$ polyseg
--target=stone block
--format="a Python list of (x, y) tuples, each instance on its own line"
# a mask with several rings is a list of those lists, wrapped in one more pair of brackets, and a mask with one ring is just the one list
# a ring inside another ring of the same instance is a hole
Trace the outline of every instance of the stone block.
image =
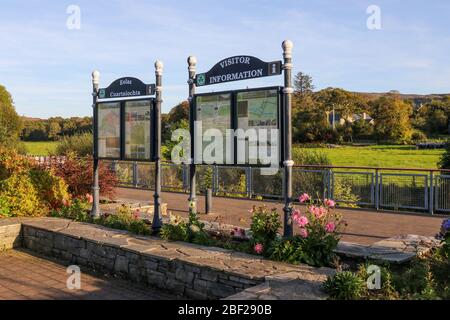
[(166, 278), (164, 274), (156, 271), (148, 270), (146, 275), (147, 277), (147, 284), (151, 286), (155, 286), (162, 289), (165, 289), (165, 286)]
[(216, 284), (211, 284), (208, 289), (208, 295), (209, 295), (215, 298), (224, 298), (235, 294), (237, 291), (235, 288), (230, 286), (218, 283), (214, 283)]
[(218, 274), (217, 272), (210, 269), (203, 269), (199, 275), (199, 278), (205, 280), (213, 282), (217, 282), (218, 280)]
[(167, 279), (165, 282), (165, 289), (166, 289), (172, 292), (175, 292), (181, 295), (184, 295), (185, 285), (186, 287), (185, 283), (182, 282), (175, 279)]
[(128, 269), (129, 261), (127, 257), (122, 255), (117, 255), (115, 259), (114, 266), (114, 272), (122, 274), (128, 274), (129, 270)]
[(207, 296), (206, 292), (201, 292), (197, 290), (189, 288), (185, 288), (184, 294), (187, 298), (199, 300), (207, 300), (208, 298), (208, 294)]
[(180, 267), (175, 271), (175, 279), (176, 279), (186, 284), (191, 285), (193, 281), (194, 277), (194, 273), (187, 271), (184, 268)]

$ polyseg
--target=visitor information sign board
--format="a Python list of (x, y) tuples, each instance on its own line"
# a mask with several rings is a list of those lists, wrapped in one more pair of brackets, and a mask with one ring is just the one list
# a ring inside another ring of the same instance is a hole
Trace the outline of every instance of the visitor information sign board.
[[(222, 133), (223, 159), (223, 163), (215, 163), (221, 165), (251, 165), (264, 166), (259, 161), (258, 157), (252, 158), (249, 153), (249, 146), (256, 142), (258, 148), (259, 146), (275, 147), (278, 159), (282, 159), (282, 135), (277, 133), (281, 128), (281, 123), (280, 119), (281, 111), (281, 87), (271, 87), (267, 88), (241, 90), (213, 93), (198, 94), (194, 96), (194, 122), (201, 125), (201, 130), (194, 139), (201, 139), (205, 140), (205, 133), (212, 129), (218, 130)], [(258, 138), (257, 141), (253, 141), (247, 137), (245, 143), (245, 154), (241, 154), (243, 150), (237, 146), (239, 146), (237, 130), (241, 128), (244, 135), (249, 133), (251, 128)], [(200, 143), (194, 143), (194, 155), (204, 154), (210, 143), (203, 141)], [(227, 141), (226, 134), (227, 130), (232, 130), (233, 137), (231, 146)], [(263, 128), (268, 135), (259, 135)], [(271, 129), (275, 129), (276, 134), (273, 138)], [(203, 164), (212, 164), (208, 163), (203, 161)], [(272, 156), (269, 152), (268, 156)]]
[(94, 137), (97, 140), (95, 154), (100, 159), (140, 161), (153, 161), (155, 157), (154, 142), (154, 98), (150, 97), (144, 97), (136, 100), (135, 97), (147, 96), (155, 93), (155, 85), (150, 85), (144, 84), (141, 80), (131, 77), (127, 77), (116, 80), (107, 89), (99, 89), (98, 94), (99, 100), (96, 105), (96, 121)]
[(151, 131), (152, 127), (152, 103), (148, 100), (144, 100), (142, 101), (129, 101), (125, 102), (125, 109), (124, 113), (125, 123), (125, 159), (130, 160), (151, 160), (151, 148), (153, 135)]
[(121, 126), (120, 117), (121, 119), (121, 107), (119, 102), (115, 102), (111, 103), (99, 103), (97, 107), (97, 113), (98, 125), (97, 130), (98, 152), (98, 158), (112, 158), (116, 159), (120, 158), (121, 154), (120, 138)]
[[(279, 136), (272, 137), (273, 132), (272, 129), (279, 129), (280, 101), (280, 88), (272, 88), (274, 89), (258, 90), (258, 89), (241, 92), (236, 92), (237, 108), (237, 128), (246, 131), (253, 128), (258, 136), (258, 147), (267, 147), (267, 156), (271, 158), (272, 143), (275, 138), (275, 147), (280, 157), (280, 151), (281, 141)], [(257, 159), (251, 157), (253, 156), (249, 151), (250, 145), (247, 141), (246, 145), (245, 164), (258, 163)], [(267, 134), (261, 136), (261, 130), (265, 130)]]
[(196, 86), (202, 86), (216, 84), (233, 81), (244, 80), (263, 77), (279, 75), (281, 74), (281, 61), (265, 62), (255, 57), (249, 56), (236, 56), (227, 58), (217, 63), (212, 69), (205, 73), (198, 74), (195, 79)]

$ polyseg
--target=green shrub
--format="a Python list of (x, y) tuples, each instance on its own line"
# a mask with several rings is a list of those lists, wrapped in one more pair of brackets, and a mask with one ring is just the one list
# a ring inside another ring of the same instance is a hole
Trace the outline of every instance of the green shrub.
[(342, 207), (348, 207), (357, 208), (358, 206), (356, 203), (361, 199), (356, 195), (352, 193), (352, 183), (349, 181), (345, 181), (345, 179), (335, 179), (333, 187), (333, 198), (335, 199), (339, 199), (338, 204)]
[(70, 196), (68, 192), (68, 188), (66, 184), (63, 179), (53, 174), (51, 171), (39, 169), (31, 169), (29, 173), (30, 178), (38, 193), (40, 200), (47, 206), (52, 209), (56, 209), (61, 207), (70, 200)]
[(394, 277), (393, 281), (394, 285), (397, 290), (401, 295), (416, 298), (422, 293), (430, 293), (430, 284), (429, 282), (430, 266), (427, 260), (418, 260), (413, 262), (411, 266), (403, 270)]
[(89, 132), (71, 136), (64, 136), (60, 141), (57, 146), (55, 151), (56, 155), (67, 155), (71, 153), (75, 153), (76, 155), (81, 157), (89, 155), (92, 155), (93, 151), (93, 134)]
[(422, 142), (427, 140), (427, 135), (423, 132), (417, 129), (414, 129), (412, 132), (412, 134), (411, 139), (415, 142)]
[(296, 165), (315, 165), (328, 166), (332, 165), (331, 161), (325, 153), (315, 150), (311, 150), (307, 148), (293, 148), (293, 158)]
[(260, 243), (266, 248), (271, 245), (269, 244), (277, 238), (278, 232), (281, 227), (280, 217), (275, 207), (269, 211), (265, 205), (260, 207), (254, 207), (252, 211), (252, 222), (250, 227), (251, 235), (254, 244)]
[(11, 209), (8, 203), (8, 201), (5, 196), (0, 196), (0, 218), (7, 218), (12, 216), (12, 214)]
[(439, 168), (444, 169), (450, 169), (450, 140), (448, 140), (446, 144), (446, 148), (445, 151), (442, 155), (438, 164)]
[(172, 241), (183, 241), (188, 238), (187, 237), (187, 228), (185, 223), (182, 223), (178, 224), (164, 224), (160, 231), (160, 236), (163, 240)]
[(344, 272), (339, 272), (333, 276), (328, 277), (324, 284), (324, 288), (329, 295), (331, 299), (340, 300), (356, 300), (362, 298), (364, 293), (366, 289), (364, 280), (360, 278), (357, 274), (349, 271), (342, 271)]
[(160, 237), (165, 240), (170, 241), (183, 241), (197, 244), (202, 245), (215, 245), (216, 241), (204, 230), (204, 223), (200, 222), (197, 213), (192, 209), (189, 214), (189, 218), (186, 223), (181, 217), (177, 216), (171, 217), (170, 223), (166, 224), (161, 228), (160, 233)]
[(142, 220), (139, 219), (137, 212), (133, 212), (130, 207), (123, 205), (118, 210), (116, 214), (112, 214), (105, 217), (99, 218), (101, 219), (95, 222), (110, 228), (124, 230), (140, 235), (150, 235), (151, 231), (150, 227)]
[(58, 210), (55, 210), (50, 214), (54, 217), (65, 218), (81, 222), (92, 222), (89, 210), (91, 205), (87, 202), (80, 199), (74, 199), (70, 205), (64, 206)]
[(42, 201), (40, 200), (39, 195), (29, 176), (24, 174), (13, 174), (8, 178), (0, 182), (0, 197), (2, 200), (2, 207), (1, 211), (6, 213), (10, 216), (14, 217), (35, 216), (40, 216), (46, 214), (48, 209)]

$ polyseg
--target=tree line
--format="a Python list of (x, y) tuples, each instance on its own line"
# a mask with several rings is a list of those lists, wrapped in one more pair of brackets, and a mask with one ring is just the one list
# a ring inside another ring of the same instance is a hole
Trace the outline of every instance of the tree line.
[(78, 135), (87, 132), (92, 132), (92, 117), (73, 117), (69, 118), (55, 117), (47, 119), (40, 119), (22, 118), (22, 128), (20, 136), (23, 141), (58, 141), (64, 138), (62, 137)]
[[(418, 101), (411, 98), (405, 98), (395, 91), (384, 94), (368, 94), (354, 93), (338, 88), (328, 88), (315, 92), (311, 76), (299, 72), (295, 78), (295, 87), (293, 113), (293, 129), (295, 142), (304, 142), (335, 143), (352, 142), (356, 139), (361, 140), (371, 140), (379, 142), (396, 143), (404, 144), (450, 134), (450, 95), (446, 95), (431, 97), (425, 97)], [(333, 126), (333, 119), (338, 119)]]
[[(312, 79), (309, 75), (299, 72), (296, 76), (294, 81), (295, 89), (293, 104), (293, 118), (292, 122), (294, 143), (342, 143), (366, 140), (387, 143), (404, 144), (436, 137), (441, 137), (449, 134), (450, 110), (450, 95), (444, 96), (426, 97), (418, 102), (413, 99), (406, 99), (396, 91), (385, 94), (368, 94), (354, 93), (338, 88), (328, 88), (316, 91)], [(48, 119), (20, 118), (15, 111), (12, 98), (5, 88), (0, 86), (0, 100), (2, 117), (0, 119), (0, 140), (3, 144), (12, 143), (19, 138), (24, 141), (57, 141), (69, 136), (73, 136), (92, 131), (92, 117), (75, 117), (69, 118), (55, 117)], [(170, 113), (162, 115), (162, 142), (169, 150), (174, 142), (171, 141), (171, 133), (178, 128), (188, 128), (189, 106), (188, 101), (183, 101), (171, 109)]]

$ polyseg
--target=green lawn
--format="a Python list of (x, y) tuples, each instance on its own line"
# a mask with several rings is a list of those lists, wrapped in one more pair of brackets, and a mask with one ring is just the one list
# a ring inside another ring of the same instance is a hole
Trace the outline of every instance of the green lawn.
[[(308, 150), (316, 150), (325, 153), (329, 158), (334, 166), (363, 166), (386, 167), (424, 168), (426, 169), (437, 168), (437, 164), (440, 156), (444, 151), (440, 149), (438, 150), (418, 150), (413, 146), (376, 145), (378, 146), (366, 146), (362, 147), (354, 146), (339, 146), (335, 148), (308, 148)], [(47, 155), (55, 150), (58, 142), (24, 142), (28, 153), (34, 155), (39, 155), (43, 156)]]
[(384, 167), (423, 168), (428, 169), (437, 168), (437, 163), (444, 150), (440, 149), (436, 150), (418, 150), (413, 146), (375, 145), (377, 146), (344, 146), (333, 148), (310, 148), (316, 150), (325, 153), (329, 158), (334, 166), (364, 166)]
[(24, 144), (28, 154), (33, 155), (44, 156), (48, 155), (56, 150), (56, 149), (58, 142), (46, 141), (44, 142), (23, 142), (23, 145)]

